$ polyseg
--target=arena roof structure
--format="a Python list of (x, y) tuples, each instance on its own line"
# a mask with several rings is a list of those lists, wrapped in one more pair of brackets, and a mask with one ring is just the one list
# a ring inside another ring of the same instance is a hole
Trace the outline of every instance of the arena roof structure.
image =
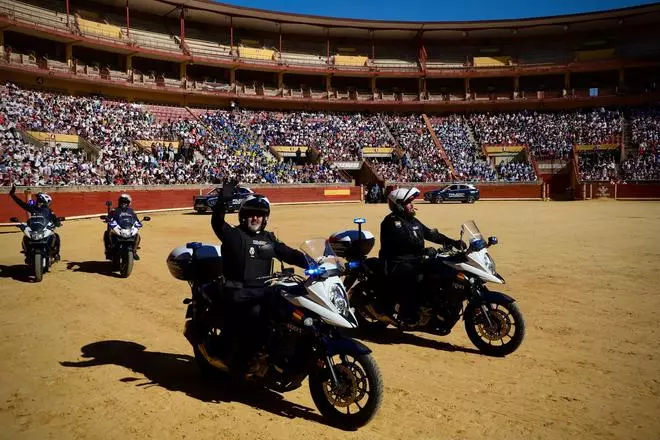
[(470, 37), (487, 38), (513, 36), (532, 36), (573, 32), (595, 31), (624, 25), (629, 26), (647, 25), (660, 22), (660, 3), (599, 12), (526, 19), (480, 21), (440, 21), (418, 22), (369, 20), (314, 16), (262, 10), (219, 3), (207, 0), (93, 0), (117, 9), (128, 6), (132, 10), (160, 16), (166, 16), (183, 8), (187, 20), (227, 26), (242, 27), (267, 32), (281, 32), (325, 36), (340, 35), (346, 37), (362, 38), (367, 37), (369, 32), (373, 32), (375, 38), (407, 39), (423, 33), (425, 38), (451, 38)]

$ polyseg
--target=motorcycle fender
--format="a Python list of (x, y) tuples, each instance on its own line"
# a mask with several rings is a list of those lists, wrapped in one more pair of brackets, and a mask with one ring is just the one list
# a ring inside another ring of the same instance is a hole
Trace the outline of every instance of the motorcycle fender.
[(515, 302), (515, 299), (503, 293), (494, 291), (486, 290), (482, 290), (480, 293), (480, 298), (485, 302), (497, 302), (505, 304), (509, 304)]
[(359, 341), (349, 338), (343, 338), (338, 338), (327, 339), (327, 355), (332, 356), (338, 354), (347, 354), (352, 356), (368, 354), (372, 351), (365, 345)]

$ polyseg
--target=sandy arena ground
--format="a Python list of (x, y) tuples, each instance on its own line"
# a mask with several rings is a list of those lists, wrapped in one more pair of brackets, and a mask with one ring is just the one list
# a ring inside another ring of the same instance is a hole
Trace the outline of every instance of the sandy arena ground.
[[(130, 278), (122, 280), (106, 272), (101, 241), (104, 226), (100, 220), (69, 221), (61, 228), (63, 260), (38, 284), (27, 282), (19, 252), (21, 233), (0, 233), (0, 438), (123, 439), (127, 438), (254, 439), (479, 439), (487, 437), (513, 439), (660, 439), (660, 332), (657, 319), (660, 308), (660, 202), (493, 202), (483, 201), (473, 205), (419, 205), (419, 219), (455, 237), (463, 220), (475, 219), (486, 235), (496, 234), (501, 242), (491, 252), (508, 284), (502, 290), (517, 298), (527, 323), (527, 337), (519, 351), (506, 358), (488, 358), (475, 351), (460, 324), (445, 339), (390, 331), (388, 340), (368, 342), (384, 376), (385, 392), (382, 408), (372, 423), (356, 432), (346, 432), (327, 426), (313, 405), (307, 386), (282, 396), (265, 392), (257, 393), (202, 380), (181, 331), (188, 285), (171, 277), (164, 262), (171, 248), (191, 240), (214, 241), (209, 216), (180, 213), (155, 214), (143, 230), (143, 250)], [(278, 206), (273, 209), (271, 227), (290, 246), (348, 227), (356, 214), (366, 216), (368, 229), (377, 234), (386, 205), (345, 204), (329, 206)]]

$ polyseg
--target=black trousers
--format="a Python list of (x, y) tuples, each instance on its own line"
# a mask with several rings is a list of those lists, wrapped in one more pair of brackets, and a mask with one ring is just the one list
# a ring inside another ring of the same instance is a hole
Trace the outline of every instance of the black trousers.
[(400, 315), (411, 315), (415, 313), (420, 301), (421, 297), (422, 268), (420, 263), (416, 262), (387, 262), (387, 280), (390, 284), (390, 301), (401, 304)]
[(233, 355), (241, 366), (260, 349), (266, 334), (269, 311), (272, 307), (275, 296), (274, 290), (268, 287), (256, 287), (230, 288), (225, 286), (223, 293), (222, 309), (221, 313), (224, 324), (224, 330), (229, 338), (234, 342), (234, 351)]

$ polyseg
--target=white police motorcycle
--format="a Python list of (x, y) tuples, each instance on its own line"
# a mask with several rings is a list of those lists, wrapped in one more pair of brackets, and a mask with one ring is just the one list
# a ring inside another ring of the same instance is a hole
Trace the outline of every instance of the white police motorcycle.
[[(34, 276), (36, 282), (42, 281), (44, 273), (48, 272), (54, 260), (53, 247), (53, 240), (55, 240), (55, 232), (56, 226), (51, 220), (39, 215), (31, 215), (24, 224), (16, 217), (9, 218), (12, 223), (20, 223), (16, 226), (23, 231), (24, 236), (22, 243), (22, 252), (25, 256), (25, 262), (30, 268)], [(58, 221), (64, 221), (65, 217), (58, 217)]]
[[(301, 248), (309, 263), (304, 277), (296, 274), (292, 268), (285, 268), (264, 279), (277, 294), (268, 312), (268, 330), (259, 359), (260, 364), (255, 379), (258, 384), (278, 392), (286, 392), (299, 388), (305, 378), (309, 376), (309, 389), (317, 408), (332, 424), (345, 429), (355, 429), (368, 423), (375, 415), (381, 404), (383, 387), (381, 375), (369, 348), (357, 341), (340, 335), (339, 329), (355, 329), (358, 323), (340, 278), (342, 264), (325, 239), (307, 240)], [(200, 342), (191, 341), (196, 359), (202, 371), (208, 374), (220, 372), (233, 373), (230, 358), (232, 343), (223, 331), (223, 323), (219, 313), (222, 284), (222, 259), (219, 246), (189, 243), (172, 251), (167, 260), (168, 269), (175, 278), (188, 281), (192, 291), (192, 298), (187, 299), (186, 328), (203, 322), (204, 335)]]

